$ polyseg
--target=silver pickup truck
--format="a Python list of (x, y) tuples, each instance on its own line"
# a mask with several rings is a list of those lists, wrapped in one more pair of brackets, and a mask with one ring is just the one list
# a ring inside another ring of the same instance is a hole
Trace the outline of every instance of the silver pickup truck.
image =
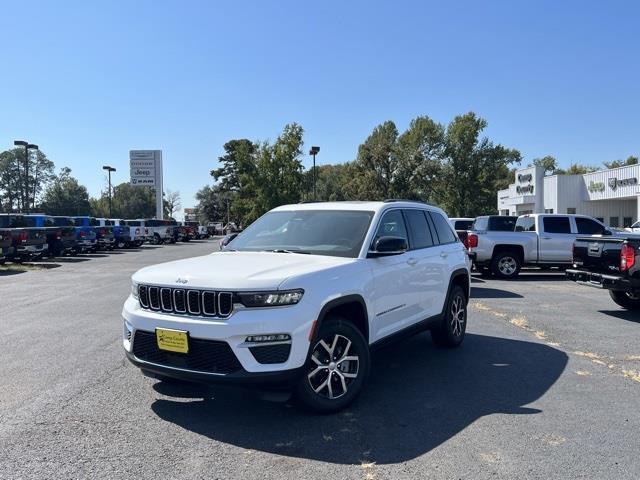
[(550, 267), (555, 266), (568, 266), (572, 264), (574, 242), (578, 236), (593, 235), (614, 235), (618, 234), (591, 217), (579, 215), (541, 214), (530, 214), (518, 217), (515, 223), (514, 231), (489, 231), (481, 227), (492, 217), (478, 217), (467, 237), (467, 244), (470, 256), (479, 271), (484, 275), (494, 275), (500, 278), (508, 279), (517, 277), (522, 266)]

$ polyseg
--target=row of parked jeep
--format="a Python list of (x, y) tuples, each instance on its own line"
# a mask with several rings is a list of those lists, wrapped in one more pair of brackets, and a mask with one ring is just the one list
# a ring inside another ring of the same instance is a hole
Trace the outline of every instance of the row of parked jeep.
[(177, 222), (173, 220), (141, 219), (130, 220), (99, 218), (87, 216), (53, 216), (42, 214), (0, 214), (0, 264), (9, 261), (18, 262), (38, 259), (44, 257), (51, 257), (92, 252), (99, 250), (111, 250), (115, 248), (126, 248), (137, 247), (146, 242), (158, 245), (164, 243), (187, 242), (193, 239), (209, 238), (210, 231), (196, 222)]

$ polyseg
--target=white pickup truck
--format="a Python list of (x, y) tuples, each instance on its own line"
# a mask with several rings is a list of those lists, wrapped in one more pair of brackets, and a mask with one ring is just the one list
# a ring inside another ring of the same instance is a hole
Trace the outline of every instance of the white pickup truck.
[(617, 235), (613, 231), (598, 221), (588, 216), (552, 214), (532, 214), (519, 216), (515, 224), (515, 231), (487, 231), (481, 227), (487, 224), (484, 220), (493, 217), (478, 217), (467, 237), (468, 254), (480, 272), (485, 275), (492, 274), (500, 278), (508, 279), (517, 277), (522, 266), (537, 266), (541, 267), (568, 266), (572, 264), (574, 242), (578, 236), (605, 235)]

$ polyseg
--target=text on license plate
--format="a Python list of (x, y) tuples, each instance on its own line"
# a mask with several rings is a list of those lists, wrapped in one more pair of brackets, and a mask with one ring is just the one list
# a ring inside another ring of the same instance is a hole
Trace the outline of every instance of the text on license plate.
[(162, 350), (183, 353), (188, 353), (189, 348), (188, 341), (188, 332), (184, 331), (170, 329), (156, 328), (156, 337), (158, 348)]

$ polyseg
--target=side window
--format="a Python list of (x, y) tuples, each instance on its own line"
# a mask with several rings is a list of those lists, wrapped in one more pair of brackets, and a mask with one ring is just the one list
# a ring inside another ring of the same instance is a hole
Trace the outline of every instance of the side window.
[(404, 211), (407, 221), (411, 238), (411, 249), (419, 249), (429, 247), (434, 245), (432, 236), (424, 211), (412, 209), (408, 209)]
[(524, 216), (517, 219), (515, 227), (515, 231), (530, 231), (535, 232), (536, 230), (535, 218), (531, 217)]
[(600, 235), (604, 233), (604, 227), (597, 222), (591, 219), (579, 217), (575, 218), (578, 234), (587, 234), (589, 235), (600, 234)]
[(452, 230), (449, 224), (442, 215), (436, 212), (428, 212), (433, 222), (440, 244), (453, 243), (457, 241), (457, 237)]
[(374, 244), (379, 238), (387, 236), (400, 237), (406, 239), (408, 244), (408, 236), (405, 225), (403, 216), (401, 210), (392, 210), (385, 213), (382, 218), (378, 227), (378, 229), (374, 238)]
[(544, 231), (548, 233), (570, 234), (571, 230), (569, 217), (543, 217)]
[(44, 223), (45, 227), (51, 227), (56, 226), (56, 223), (53, 218), (49, 217), (45, 217)]

